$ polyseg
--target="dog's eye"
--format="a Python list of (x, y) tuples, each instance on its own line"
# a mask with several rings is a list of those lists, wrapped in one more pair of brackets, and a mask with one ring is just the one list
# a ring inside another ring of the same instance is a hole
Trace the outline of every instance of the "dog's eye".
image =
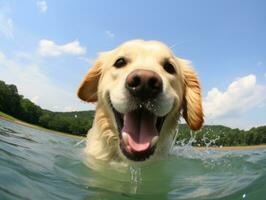
[(126, 59), (122, 57), (122, 58), (117, 59), (115, 63), (114, 64), (115, 67), (118, 68), (124, 67), (127, 63)]
[(169, 61), (165, 61), (163, 64), (163, 67), (165, 71), (171, 74), (175, 74), (176, 72), (174, 67)]

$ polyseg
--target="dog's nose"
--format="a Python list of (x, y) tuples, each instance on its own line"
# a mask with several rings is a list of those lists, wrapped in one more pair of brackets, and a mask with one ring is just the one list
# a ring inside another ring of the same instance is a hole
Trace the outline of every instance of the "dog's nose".
[(155, 98), (162, 90), (162, 80), (160, 76), (155, 72), (150, 70), (146, 70), (138, 69), (132, 72), (127, 76), (126, 81), (126, 87), (130, 94), (135, 97), (139, 98), (143, 100), (151, 98)]

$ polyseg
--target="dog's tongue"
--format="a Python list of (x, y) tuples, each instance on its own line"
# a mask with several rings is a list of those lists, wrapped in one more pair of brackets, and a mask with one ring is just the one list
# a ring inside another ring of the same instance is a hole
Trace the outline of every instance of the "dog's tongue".
[(138, 110), (127, 113), (124, 116), (124, 126), (122, 131), (128, 134), (128, 144), (130, 147), (132, 151), (139, 152), (147, 150), (150, 146), (153, 138), (158, 135), (158, 132), (156, 128), (156, 123), (157, 117), (149, 111), (141, 109), (142, 110)]

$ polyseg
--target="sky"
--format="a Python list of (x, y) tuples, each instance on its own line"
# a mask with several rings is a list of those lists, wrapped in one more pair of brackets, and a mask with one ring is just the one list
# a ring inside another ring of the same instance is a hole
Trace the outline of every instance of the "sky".
[(7, 1), (0, 0), (0, 79), (9, 84), (17, 85), (19, 93), (43, 108), (55, 111), (69, 111), (94, 109), (95, 105), (81, 102), (76, 95), (76, 91), (83, 77), (100, 52), (111, 50), (124, 42), (132, 39), (159, 40), (171, 47), (176, 56), (190, 60), (198, 74), (201, 82), (205, 117), (205, 124), (221, 124), (235, 128), (248, 129), (252, 126), (266, 125), (266, 0), (222, 0), (218, 1), (206, 0), (197, 1), (191, 0), (165, 0), (108, 1), (98, 0), (83, 1), (41, 0), (15, 1), (11, 0)]

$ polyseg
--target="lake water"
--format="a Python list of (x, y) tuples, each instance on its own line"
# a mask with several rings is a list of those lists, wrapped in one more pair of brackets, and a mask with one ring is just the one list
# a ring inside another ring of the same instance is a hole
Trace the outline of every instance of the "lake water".
[[(266, 150), (216, 151), (198, 151), (188, 146), (174, 148), (170, 155), (162, 160), (146, 165), (126, 167), (119, 165), (103, 163), (94, 161), (91, 167), (86, 160), (83, 151), (84, 144), (78, 139), (61, 135), (57, 135), (23, 126), (6, 121), (0, 119), (0, 200), (13, 199), (59, 199), (67, 200), (92, 199), (99, 200), (112, 199), (116, 200), (149, 199), (210, 199), (239, 200), (243, 199), (254, 200), (266, 200)], [(96, 166), (102, 170), (91, 170)]]

